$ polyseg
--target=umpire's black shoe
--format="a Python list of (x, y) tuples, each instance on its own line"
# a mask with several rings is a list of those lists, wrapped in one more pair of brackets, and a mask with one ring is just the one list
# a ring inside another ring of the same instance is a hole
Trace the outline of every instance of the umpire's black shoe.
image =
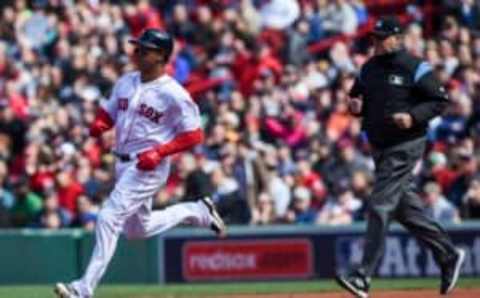
[(367, 278), (357, 273), (353, 273), (348, 275), (336, 275), (336, 282), (342, 287), (354, 295), (359, 298), (367, 298), (370, 285), (370, 280)]
[(445, 295), (452, 291), (456, 284), (460, 273), (461, 267), (464, 261), (465, 255), (465, 251), (462, 249), (457, 249), (455, 255), (452, 259), (445, 263), (440, 266), (441, 272), (441, 281), (440, 294)]

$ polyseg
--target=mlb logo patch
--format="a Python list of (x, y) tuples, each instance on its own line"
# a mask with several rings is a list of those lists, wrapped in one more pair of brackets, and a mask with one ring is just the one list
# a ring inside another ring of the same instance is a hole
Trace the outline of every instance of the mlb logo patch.
[(390, 84), (400, 86), (404, 85), (405, 81), (403, 77), (399, 75), (396, 75), (392, 74), (388, 76), (388, 80)]

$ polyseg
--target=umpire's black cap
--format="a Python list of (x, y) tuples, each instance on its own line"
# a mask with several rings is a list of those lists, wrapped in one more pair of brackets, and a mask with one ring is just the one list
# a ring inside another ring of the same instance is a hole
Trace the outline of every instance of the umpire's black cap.
[(165, 52), (166, 59), (168, 59), (172, 53), (174, 44), (173, 39), (169, 33), (156, 29), (146, 29), (140, 36), (138, 39), (132, 39), (128, 42), (135, 44), (151, 49), (156, 50), (161, 50)]
[(376, 37), (384, 38), (402, 33), (402, 27), (398, 19), (394, 16), (385, 16), (378, 19), (371, 34)]

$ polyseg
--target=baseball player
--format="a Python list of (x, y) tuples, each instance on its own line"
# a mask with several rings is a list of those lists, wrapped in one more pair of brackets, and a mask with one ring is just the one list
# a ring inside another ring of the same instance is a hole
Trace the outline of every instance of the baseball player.
[(189, 149), (203, 141), (203, 132), (201, 128), (198, 108), (184, 88), (165, 72), (165, 67), (173, 49), (173, 39), (168, 33), (153, 29), (148, 29), (137, 39), (129, 41), (135, 45), (134, 59), (139, 70), (124, 75), (114, 85), (110, 99), (102, 103), (95, 119), (90, 128), (90, 135), (97, 138), (104, 132), (114, 127), (116, 134), (116, 140), (113, 152), (117, 159), (115, 171), (116, 183), (113, 190), (99, 213), (96, 230), (96, 243), (88, 266), (82, 278), (69, 284), (57, 283), (54, 290), (59, 298), (82, 298), (93, 297), (93, 293), (105, 271), (115, 251), (119, 235), (123, 231), (128, 239), (149, 237), (166, 231), (182, 222), (210, 228), (220, 237), (226, 236), (226, 228), (210, 198), (204, 198), (196, 202), (180, 203), (160, 211), (151, 211), (152, 197), (166, 181), (169, 175), (170, 165), (169, 155)]

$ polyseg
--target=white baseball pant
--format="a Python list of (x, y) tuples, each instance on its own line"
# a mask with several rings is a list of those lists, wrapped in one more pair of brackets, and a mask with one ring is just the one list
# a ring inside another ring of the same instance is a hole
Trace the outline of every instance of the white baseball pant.
[(120, 233), (123, 231), (128, 239), (144, 238), (164, 232), (183, 222), (198, 226), (206, 227), (210, 225), (211, 221), (208, 208), (201, 202), (180, 203), (159, 211), (151, 211), (152, 197), (165, 182), (164, 174), (166, 169), (151, 171), (141, 171), (136, 169), (135, 162), (122, 163), (118, 162), (116, 172), (117, 180), (115, 186), (108, 199), (104, 204), (98, 216), (95, 234), (96, 240), (95, 246), (88, 266), (83, 277), (71, 284), (82, 298), (92, 297), (94, 291), (105, 272), (110, 261), (115, 251)]

